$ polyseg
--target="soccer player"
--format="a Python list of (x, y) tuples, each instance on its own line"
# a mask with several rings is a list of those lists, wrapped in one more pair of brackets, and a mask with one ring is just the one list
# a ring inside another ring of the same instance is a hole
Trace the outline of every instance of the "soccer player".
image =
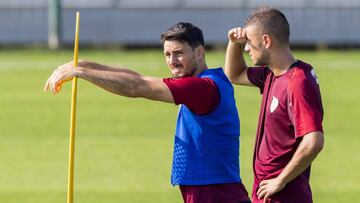
[[(295, 59), (290, 49), (289, 42), (289, 24), (283, 13), (276, 9), (266, 7), (254, 10), (246, 21), (245, 26), (232, 29), (228, 32), (229, 41), (226, 54), (225, 71), (232, 83), (258, 87), (262, 95), (262, 100), (258, 124), (253, 162), (254, 174), (254, 181), (252, 195), (252, 202), (303, 203), (313, 202), (309, 183), (310, 169), (311, 163), (322, 149), (324, 142), (322, 123), (323, 111), (319, 87), (319, 82), (311, 65), (300, 60)], [(247, 51), (256, 67), (247, 67), (243, 57), (243, 50)]]
[(233, 87), (221, 68), (208, 69), (205, 59), (204, 41), (202, 31), (190, 23), (179, 22), (161, 35), (161, 40), (163, 44), (165, 58), (173, 78), (163, 78), (146, 76), (125, 68), (118, 68), (87, 61), (80, 61), (78, 67), (74, 68), (71, 62), (58, 67), (49, 78), (45, 86), (45, 91), (49, 89), (54, 93), (59, 93), (62, 83), (76, 77), (86, 80), (110, 92), (127, 97), (140, 97), (170, 103), (180, 104), (175, 135), (171, 181), (171, 185), (179, 185), (185, 203), (213, 203), (217, 202), (230, 203), (248, 202), (249, 200), (246, 190), (240, 179), (239, 162), (239, 139), (240, 127), (238, 113), (235, 104)]

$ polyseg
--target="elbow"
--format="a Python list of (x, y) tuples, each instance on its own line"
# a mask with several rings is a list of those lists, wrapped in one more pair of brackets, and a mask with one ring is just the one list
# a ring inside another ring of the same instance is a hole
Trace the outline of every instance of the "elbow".
[(315, 138), (313, 142), (312, 149), (313, 152), (317, 154), (321, 152), (323, 150), (324, 146), (324, 137), (322, 133), (318, 133), (318, 134)]
[(324, 146), (324, 140), (322, 140), (322, 142), (317, 143), (315, 148), (316, 148), (317, 153), (319, 153), (323, 150)]
[(229, 81), (233, 84), (236, 85), (248, 85), (238, 77), (232, 76), (228, 76)]
[(236, 83), (236, 77), (232, 74), (226, 71), (225, 70), (225, 74), (231, 83), (234, 83), (232, 84)]
[(225, 65), (225, 73), (227, 77), (232, 84), (243, 85), (247, 85), (247, 81), (246, 68), (247, 70), (246, 66), (238, 69), (239, 70), (233, 71), (232, 71), (228, 68)]
[(234, 84), (235, 82), (236, 84), (236, 79), (233, 77), (229, 75), (228, 76), (228, 80), (229, 78), (230, 82)]
[(321, 152), (324, 147), (324, 137), (322, 132), (314, 132), (310, 133), (303, 138), (302, 144), (303, 144), (301, 148), (305, 150), (303, 151), (308, 154), (312, 154), (312, 156), (315, 156)]

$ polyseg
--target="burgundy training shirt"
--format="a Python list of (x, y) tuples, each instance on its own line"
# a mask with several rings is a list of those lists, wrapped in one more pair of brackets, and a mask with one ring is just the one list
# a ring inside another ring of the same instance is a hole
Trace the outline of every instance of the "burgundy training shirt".
[(184, 104), (195, 113), (199, 115), (207, 114), (211, 112), (216, 109), (216, 108), (220, 102), (220, 94), (217, 86), (213, 80), (209, 78), (189, 77), (184, 77), (182, 78), (164, 78), (163, 81), (169, 88), (171, 92), (174, 99), (176, 105), (180, 104)]
[[(294, 154), (303, 136), (311, 132), (318, 131), (323, 132), (322, 125), (323, 111), (320, 91), (317, 78), (312, 67), (302, 61), (298, 61), (290, 67), (287, 72), (279, 76), (275, 76), (267, 67), (248, 68), (247, 74), (250, 82), (259, 87), (262, 94), (263, 94), (259, 118), (254, 154), (253, 166), (255, 175), (253, 190), (253, 202), (261, 202), (256, 196), (256, 192), (261, 181), (277, 177), (288, 163)], [(312, 202), (312, 197), (309, 184), (310, 166), (297, 177), (286, 185), (284, 189), (271, 197), (272, 202), (280, 202), (305, 203)]]

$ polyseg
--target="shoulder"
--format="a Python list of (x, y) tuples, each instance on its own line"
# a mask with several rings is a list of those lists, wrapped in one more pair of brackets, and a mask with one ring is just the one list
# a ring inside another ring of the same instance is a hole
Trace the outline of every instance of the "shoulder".
[(182, 78), (164, 78), (163, 81), (168, 87), (170, 91), (171, 92), (176, 104), (180, 104), (183, 103), (183, 100), (189, 98), (205, 93), (218, 92), (217, 86), (213, 80), (209, 78), (189, 77), (184, 77)]
[(214, 81), (210, 78), (188, 77), (182, 78), (167, 78), (163, 79), (164, 83), (167, 85), (174, 98), (175, 104), (184, 104), (188, 106), (192, 110), (200, 114), (204, 114), (213, 103), (217, 105), (219, 98), (219, 92), (218, 87)]
[(215, 85), (213, 79), (211, 78), (205, 77), (199, 78), (201, 77), (185, 77), (183, 78), (165, 78), (164, 77), (163, 82), (169, 86), (176, 88), (196, 88), (206, 86), (211, 86)]
[(289, 73), (289, 77), (288, 92), (293, 95), (311, 95), (318, 94), (320, 90), (319, 89), (319, 82), (314, 70), (312, 66), (309, 64), (299, 61), (299, 63), (292, 69), (290, 75)]
[(269, 74), (272, 73), (270, 69), (268, 68), (270, 67), (264, 66), (261, 66), (257, 67), (249, 67), (247, 68), (247, 72), (248, 76), (251, 75), (260, 75), (265, 77)]
[(220, 67), (218, 68), (214, 68), (208, 69), (204, 71), (197, 76), (200, 78), (209, 78), (213, 80), (214, 81), (220, 80), (224, 80), (229, 81), (224, 72), (222, 68)]
[(265, 82), (269, 75), (272, 75), (272, 73), (268, 67), (250, 67), (248, 68), (247, 69), (247, 77), (250, 83), (259, 88), (260, 88), (260, 93), (262, 94), (264, 90), (265, 86)]
[(310, 64), (305, 63), (301, 61), (299, 61), (292, 69), (289, 75), (289, 85), (292, 87), (301, 86), (305, 84), (305, 83), (309, 83), (313, 85), (318, 85), (318, 79), (313, 68)]

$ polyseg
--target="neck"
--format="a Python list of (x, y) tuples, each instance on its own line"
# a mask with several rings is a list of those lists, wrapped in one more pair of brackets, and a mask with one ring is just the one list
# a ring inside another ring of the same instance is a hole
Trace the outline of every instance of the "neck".
[(193, 76), (196, 76), (205, 70), (209, 68), (207, 67), (206, 63), (202, 63), (199, 67), (200, 68), (196, 68), (198, 69), (194, 72)]
[(272, 72), (273, 72), (275, 76), (278, 76), (283, 74), (288, 70), (291, 65), (292, 64), (296, 62), (296, 60), (292, 54), (291, 50), (288, 48), (284, 49), (283, 49), (278, 52), (274, 53), (272, 57), (271, 58), (271, 62), (269, 63), (269, 67)]

